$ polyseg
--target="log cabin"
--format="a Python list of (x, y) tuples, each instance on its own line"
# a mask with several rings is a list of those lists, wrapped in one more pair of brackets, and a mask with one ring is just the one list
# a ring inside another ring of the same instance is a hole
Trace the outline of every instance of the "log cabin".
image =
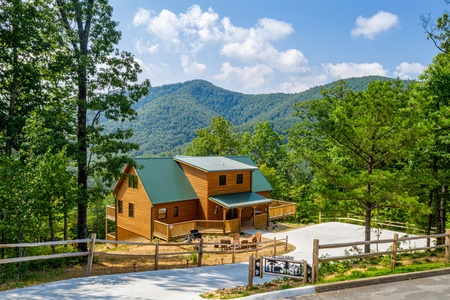
[[(269, 199), (269, 192), (273, 189), (269, 183), (249, 156), (212, 156), (206, 157), (176, 156), (172, 158), (134, 158), (137, 167), (126, 166), (121, 177), (116, 183), (113, 193), (115, 200), (115, 206), (107, 206), (106, 234), (108, 239), (122, 240), (149, 239), (159, 238), (165, 240), (170, 240), (186, 236), (190, 231), (195, 229), (203, 233), (221, 233), (225, 234), (240, 231), (243, 226), (264, 227), (274, 218), (280, 218), (280, 211), (283, 217), (295, 215), (295, 203), (287, 205), (291, 208), (280, 210), (280, 201)], [(278, 207), (278, 213), (270, 218), (270, 204), (275, 201)], [(115, 222), (115, 232), (108, 233), (108, 220)]]

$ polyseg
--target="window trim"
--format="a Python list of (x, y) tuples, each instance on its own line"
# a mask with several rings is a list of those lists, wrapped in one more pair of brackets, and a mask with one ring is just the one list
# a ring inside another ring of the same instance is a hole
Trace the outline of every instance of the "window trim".
[(221, 174), (223, 175), (219, 175), (219, 186), (226, 186), (227, 176), (228, 175)]
[(134, 203), (129, 203), (128, 208), (128, 217), (130, 218), (134, 218), (134, 217), (135, 213), (134, 215), (135, 210)]

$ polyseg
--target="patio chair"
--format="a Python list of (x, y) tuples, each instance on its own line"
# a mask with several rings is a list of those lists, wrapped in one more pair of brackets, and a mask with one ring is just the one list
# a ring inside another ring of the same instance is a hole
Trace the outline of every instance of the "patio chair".
[(246, 249), (249, 247), (248, 243), (249, 245), (249, 241), (247, 240), (242, 240), (240, 246), (241, 249)]
[(254, 248), (256, 248), (257, 245), (255, 244), (259, 241), (258, 240), (256, 236), (253, 236), (252, 239), (251, 243), (252, 243), (251, 247)]
[(261, 242), (262, 234), (262, 232), (258, 231), (257, 231), (255, 235), (255, 237), (256, 237), (258, 242)]
[(198, 239), (202, 239), (202, 236), (200, 232), (196, 229), (192, 230), (190, 230), (190, 233), (192, 237), (192, 240), (196, 241), (194, 240)]
[(240, 242), (240, 234), (238, 233), (234, 233), (233, 236), (233, 243), (235, 244), (239, 244)]
[(220, 246), (222, 251), (227, 251), (231, 249), (231, 241), (228, 239), (221, 239), (220, 242)]

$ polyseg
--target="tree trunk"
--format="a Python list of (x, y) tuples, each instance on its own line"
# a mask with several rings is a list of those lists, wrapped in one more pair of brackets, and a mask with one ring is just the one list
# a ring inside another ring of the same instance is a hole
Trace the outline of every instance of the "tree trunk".
[[(370, 241), (371, 239), (371, 222), (372, 208), (367, 206), (366, 205), (365, 216), (365, 241)], [(370, 253), (370, 244), (366, 244), (364, 248), (364, 253)]]

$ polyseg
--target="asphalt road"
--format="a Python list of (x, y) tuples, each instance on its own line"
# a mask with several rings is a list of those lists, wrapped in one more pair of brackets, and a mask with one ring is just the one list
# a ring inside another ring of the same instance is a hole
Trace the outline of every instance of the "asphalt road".
[(378, 300), (380, 299), (385, 300), (435, 300), (450, 299), (450, 275), (443, 275), (438, 276), (409, 280), (366, 286), (316, 294), (287, 298), (284, 299), (307, 300), (327, 300), (331, 299), (348, 300), (357, 300), (361, 299)]

